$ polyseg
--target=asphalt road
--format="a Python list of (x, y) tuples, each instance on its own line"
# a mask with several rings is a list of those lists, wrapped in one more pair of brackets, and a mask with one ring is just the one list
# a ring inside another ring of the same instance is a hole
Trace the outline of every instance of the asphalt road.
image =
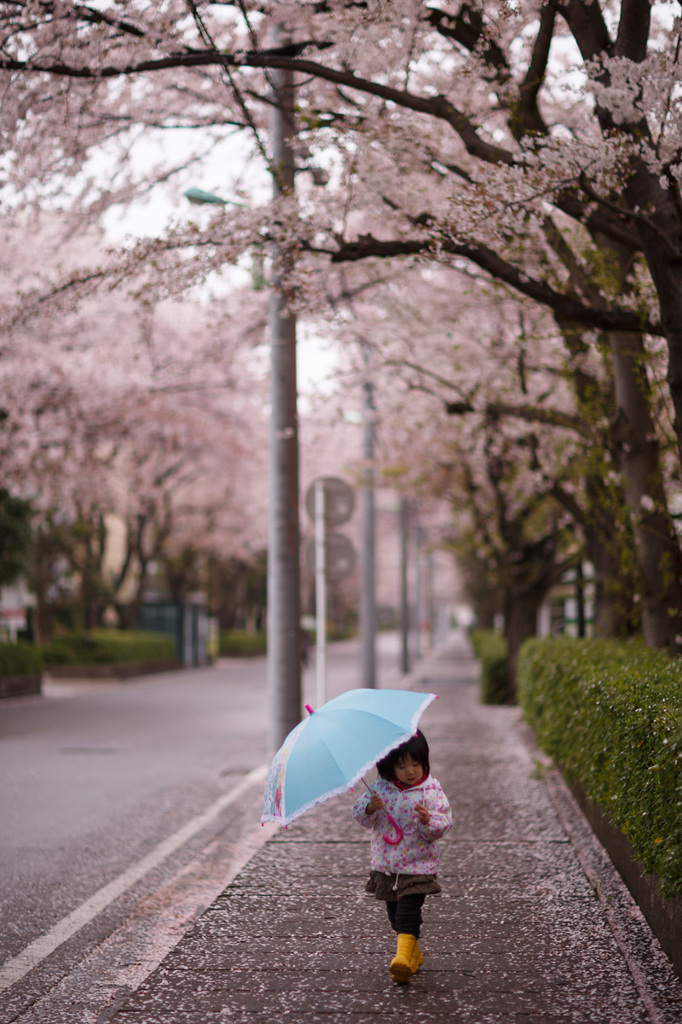
[[(43, 697), (11, 700), (0, 704), (0, 1017), (4, 1021), (97, 1020), (108, 991), (137, 984), (263, 841), (258, 828), (263, 768), (267, 761), (267, 706), (265, 658), (246, 661), (223, 660), (211, 667), (117, 682), (54, 682), (47, 685)], [(328, 697), (357, 685), (358, 644), (350, 642), (330, 646), (328, 661)], [(378, 673), (380, 685), (388, 685), (399, 676), (397, 637), (384, 635), (379, 642)], [(303, 700), (316, 703), (314, 657), (304, 675)], [(92, 994), (76, 1011), (73, 992)]]

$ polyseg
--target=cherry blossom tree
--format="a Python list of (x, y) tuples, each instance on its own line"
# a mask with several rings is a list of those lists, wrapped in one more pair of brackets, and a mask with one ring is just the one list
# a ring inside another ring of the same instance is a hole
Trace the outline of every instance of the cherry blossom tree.
[[(390, 433), (393, 461), (386, 466), (389, 480), (398, 477), (402, 485), (449, 508), (446, 528), (441, 530), (440, 544), (450, 549), (464, 566), (476, 563), (492, 598), (491, 611), (502, 613), (509, 650), (512, 681), (518, 649), (525, 638), (535, 634), (539, 609), (554, 584), (583, 558), (583, 537), (572, 518), (555, 496), (555, 480), (543, 475), (539, 454), (548, 455), (548, 447), (555, 447), (555, 454), (567, 448), (558, 431), (551, 439), (546, 431), (541, 441), (529, 427), (487, 416), (445, 421), (432, 417), (434, 430), (412, 433), (404, 412), (398, 424), (382, 423), (382, 432)], [(395, 461), (402, 451), (404, 460), (400, 472)]]
[[(248, 367), (254, 334), (259, 341), (263, 331), (264, 304), (249, 291), (249, 316), (245, 315), (243, 295), (230, 295), (229, 302), (154, 303), (142, 287), (136, 298), (122, 292), (92, 296), (75, 311), (34, 315), (28, 324), (15, 324), (2, 335), (3, 412), (0, 437), (3, 478), (14, 493), (31, 501), (39, 530), (34, 574), (42, 632), (49, 632), (48, 590), (61, 600), (54, 587), (60, 573), (76, 581), (86, 629), (99, 622), (107, 605), (115, 605), (128, 624), (134, 623), (147, 583), (150, 564), (168, 556), (189, 537), (201, 549), (219, 543), (227, 553), (242, 551), (247, 540), (258, 549), (265, 542), (265, 517), (252, 500), (255, 479), (262, 480), (265, 451), (265, 400), (256, 362)], [(124, 524), (125, 542), (115, 574), (105, 574), (109, 536), (107, 520), (113, 514)], [(16, 262), (12, 267), (10, 244), (5, 287), (26, 280), (24, 222), (13, 236)], [(32, 223), (34, 236), (42, 241), (43, 275), (50, 276), (50, 239), (57, 236), (54, 216), (41, 236), (38, 221)]]
[[(595, 630), (598, 635), (629, 635), (639, 623), (670, 622), (671, 590), (663, 598), (665, 585), (674, 587), (676, 578), (664, 582), (665, 563), (648, 562), (636, 536), (641, 521), (630, 514), (618, 465), (619, 448), (617, 407), (609, 346), (586, 346), (578, 336), (566, 339), (551, 317), (474, 277), (458, 281), (447, 269), (417, 268), (361, 292), (358, 279), (345, 281), (346, 296), (356, 293), (350, 318), (340, 308), (335, 329), (347, 339), (354, 336), (373, 352), (372, 376), (381, 408), (382, 430), (391, 432), (391, 450), (383, 457), (413, 464), (411, 487), (421, 477), (421, 486), (446, 487), (455, 512), (458, 554), (467, 546), (488, 565), (491, 542), (487, 521), (499, 516), (515, 518), (514, 508), (554, 507), (570, 517), (573, 536), (595, 568)], [(496, 531), (495, 585), (501, 597), (507, 588), (501, 568), (520, 559), (510, 527), (505, 556), (505, 531)], [(661, 592), (647, 593), (647, 571), (661, 570)], [(349, 380), (357, 388), (367, 370), (359, 355)], [(464, 426), (448, 425), (443, 413), (470, 421)], [(655, 352), (647, 354), (646, 363), (660, 374)], [(678, 542), (669, 535), (665, 543), (674, 556)], [(666, 407), (652, 403), (651, 412), (665, 417)], [(485, 492), (487, 510), (473, 515)], [(516, 473), (510, 471), (510, 452), (517, 452)], [(516, 596), (508, 605), (521, 610), (524, 601)], [(665, 429), (658, 429), (656, 444), (665, 440)], [(525, 618), (533, 629), (536, 616), (528, 612)], [(664, 464), (651, 458), (649, 472)], [(531, 572), (533, 560), (528, 552), (526, 572)], [(535, 570), (550, 569), (536, 559)], [(503, 446), (495, 455), (492, 438)], [(539, 521), (523, 511), (526, 523)], [(490, 435), (492, 440), (483, 447), (480, 438)], [(485, 472), (475, 470), (476, 458)]]
[[(183, 3), (121, 4), (113, 0), (94, 11), (86, 6), (29, 2), (9, 7), (0, 23), (3, 69), (13, 98), (3, 110), (9, 145), (8, 170), (18, 184), (60, 183), (60, 173), (83, 168), (93, 147), (115, 140), (126, 146), (135, 127), (200, 128), (211, 141), (246, 127), (259, 154), (267, 160), (262, 138), (268, 69), (285, 68), (299, 73), (300, 165), (311, 168), (312, 181), (326, 181), (318, 166), (334, 146), (333, 176), (343, 184), (317, 203), (311, 189), (302, 210), (281, 205), (279, 226), (268, 213), (270, 230), (289, 230), (302, 248), (325, 253), (333, 260), (429, 254), (468, 260), (570, 321), (595, 328), (663, 332), (671, 349), (670, 385), (677, 408), (673, 351), (679, 318), (671, 290), (676, 263), (677, 30), (670, 17), (673, 4), (636, 1), (582, 4), (571, 0), (457, 3), (448, 11), (412, 0), (395, 3)], [(610, 301), (598, 308), (563, 276), (543, 239), (546, 224), (560, 231), (566, 221), (624, 245), (633, 256), (643, 255), (661, 303), (661, 319)], [(290, 41), (277, 48), (267, 47), (274, 25), (285, 25)], [(230, 219), (227, 235), (238, 236), (243, 225)], [(99, 192), (98, 203), (113, 200), (110, 189)], [(612, 201), (625, 185), (624, 206)], [(263, 226), (251, 218), (255, 238)]]
[[(576, 388), (589, 350), (607, 345), (613, 363), (616, 401), (612, 440), (631, 513), (652, 613), (648, 636), (671, 646), (678, 629), (671, 611), (681, 606), (673, 587), (655, 609), (660, 579), (679, 579), (679, 553), (667, 512), (648, 382), (642, 372), (643, 336), (665, 339), (668, 382), (679, 449), (682, 438), (682, 361), (679, 44), (678, 4), (634, 0), (581, 3), (576, 0), (480, 0), (439, 5), (410, 0), (329, 3), (107, 3), (97, 7), (29, 2), (8, 8), (0, 25), (0, 63), (12, 101), (2, 108), (8, 143), (5, 168), (18, 197), (36, 195), (87, 202), (91, 213), (201, 159), (202, 150), (216, 152), (243, 129), (261, 165), (276, 176), (263, 140), (272, 69), (285, 68), (298, 74), (299, 196), (227, 209), (206, 225), (176, 227), (162, 240), (148, 240), (127, 254), (114, 273), (135, 275), (145, 265), (180, 283), (233, 262), (272, 239), (297, 256), (293, 277), (300, 307), (319, 312), (334, 294), (334, 268), (362, 262), (377, 276), (396, 261), (471, 268), (551, 312), (572, 360)], [(133, 161), (123, 161), (139, 131), (190, 129), (199, 141), (190, 151), (136, 183)], [(104, 146), (117, 173), (105, 188), (95, 188), (90, 157)], [(274, 25), (284, 26), (285, 43), (272, 44)], [(94, 275), (82, 274), (74, 282), (86, 292)], [(228, 180), (238, 196), (243, 183), (235, 170)]]

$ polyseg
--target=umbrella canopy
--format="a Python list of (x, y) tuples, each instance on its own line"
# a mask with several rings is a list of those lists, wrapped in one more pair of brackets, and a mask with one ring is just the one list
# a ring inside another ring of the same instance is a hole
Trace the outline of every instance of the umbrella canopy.
[(420, 716), (437, 695), (398, 690), (355, 689), (344, 693), (311, 712), (310, 716), (292, 730), (273, 759), (266, 780), (262, 820), (287, 824), (306, 811), (322, 801), (349, 789), (384, 756), (415, 734)]

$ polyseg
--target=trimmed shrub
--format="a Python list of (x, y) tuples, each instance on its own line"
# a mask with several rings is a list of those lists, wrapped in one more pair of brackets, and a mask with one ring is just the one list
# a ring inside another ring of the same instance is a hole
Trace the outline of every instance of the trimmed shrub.
[(44, 644), (39, 646), (43, 661), (46, 666), (52, 666), (74, 664), (79, 664), (78, 652), (71, 644), (66, 641), (61, 641), (57, 640), (48, 644)]
[(503, 704), (509, 702), (510, 686), (508, 659), (508, 647), (506, 638), (493, 630), (487, 629), (473, 629), (470, 636), (474, 652), (481, 665), (480, 685), (481, 689), (481, 699), (484, 704)]
[(245, 630), (228, 630), (220, 633), (220, 655), (226, 657), (250, 657), (264, 655), (267, 649), (267, 635), (265, 631), (255, 632), (249, 632)]
[(658, 875), (660, 894), (669, 898), (682, 890), (682, 659), (672, 661), (666, 653), (649, 648), (640, 642), (590, 641), (563, 638), (526, 641), (521, 650), (517, 668), (519, 702), (540, 746), (556, 761), (570, 783), (578, 785), (585, 793), (631, 841), (636, 857), (647, 873)]
[(43, 660), (46, 666), (69, 665), (89, 665), (120, 664), (130, 662), (148, 662), (172, 658), (176, 652), (173, 638), (165, 634), (139, 631), (123, 631), (107, 629), (95, 629), (88, 638), (80, 633), (64, 636), (41, 648)]
[(17, 643), (0, 643), (0, 677), (14, 677), (39, 675), (42, 670), (42, 662), (40, 651), (32, 645), (21, 642)]

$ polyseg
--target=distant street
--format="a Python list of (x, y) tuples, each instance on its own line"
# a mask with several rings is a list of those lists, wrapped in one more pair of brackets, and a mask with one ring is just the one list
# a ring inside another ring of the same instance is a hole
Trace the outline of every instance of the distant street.
[[(262, 659), (219, 661), (215, 666), (118, 682), (47, 682), (44, 696), (0, 703), (0, 962), (9, 965), (0, 988), (1, 1020), (21, 1020), (28, 1007), (117, 930), (167, 885), (169, 901), (180, 915), (182, 883), (189, 887), (188, 915), (197, 913), (196, 900), (210, 901), (254, 839), (260, 808), (261, 776), (247, 777), (267, 762), (266, 662)], [(358, 643), (333, 644), (328, 651), (328, 697), (358, 684)], [(379, 640), (378, 673), (380, 685), (389, 685), (399, 677), (398, 637), (388, 634)], [(314, 654), (304, 675), (304, 701), (316, 704)]]

